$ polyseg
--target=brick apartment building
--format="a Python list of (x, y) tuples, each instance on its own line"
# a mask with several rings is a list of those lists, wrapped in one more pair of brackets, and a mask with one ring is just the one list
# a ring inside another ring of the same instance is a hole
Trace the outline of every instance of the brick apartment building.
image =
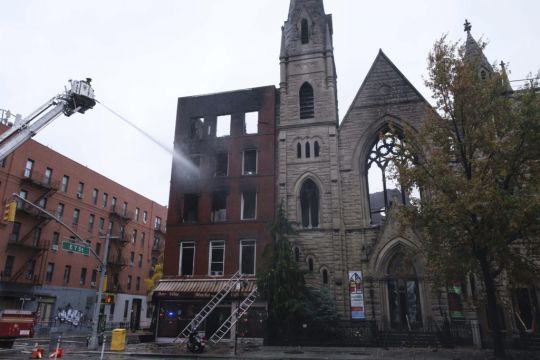
[[(439, 290), (426, 280), (422, 244), (415, 230), (403, 228), (392, 215), (392, 204), (408, 204), (408, 194), (401, 193), (399, 184), (388, 177), (388, 164), (401, 140), (389, 131), (409, 127), (420, 129), (431, 106), (382, 50), (377, 54), (371, 67), (342, 120), (338, 119), (336, 66), (334, 60), (332, 16), (325, 14), (323, 0), (291, 0), (288, 17), (282, 28), (279, 89), (267, 87), (179, 99), (176, 124), (175, 149), (182, 150), (200, 170), (197, 176), (179, 157), (173, 160), (164, 272), (166, 279), (159, 283), (152, 296), (159, 304), (157, 339), (166, 341), (179, 333), (205, 304), (237, 270), (253, 276), (254, 265), (244, 268), (244, 250), (250, 249), (258, 263), (265, 244), (270, 241), (267, 227), (278, 204), (283, 204), (288, 220), (297, 224), (297, 234), (291, 237), (295, 258), (304, 271), (307, 285), (315, 289), (326, 288), (332, 295), (340, 318), (352, 327), (371, 327), (374, 323), (379, 330), (401, 332), (407, 335), (407, 331), (430, 332), (447, 320), (460, 329), (467, 342), (480, 339), (480, 332), (489, 333), (484, 305), (475, 301), (480, 288), (474, 275), (467, 276), (461, 284)], [(500, 313), (507, 327), (519, 331), (515, 311), (523, 314), (528, 331), (534, 331), (534, 318), (538, 318), (539, 282), (515, 290), (509, 289), (502, 295), (509, 306)], [(250, 289), (254, 282), (248, 282), (248, 289), (243, 293), (232, 291), (201, 325), (209, 336)], [(258, 308), (241, 321), (240, 336), (257, 337), (262, 333), (263, 319), (258, 317), (265, 304), (258, 302)], [(258, 111), (258, 133), (249, 135), (245, 130), (248, 113)], [(468, 27), (466, 52), (484, 56)], [(230, 121), (230, 133), (219, 137), (220, 121)], [(406, 260), (406, 254), (417, 254)]]
[[(178, 159), (173, 164), (165, 252), (164, 274), (171, 279), (162, 280), (154, 292), (154, 300), (158, 302), (157, 338), (161, 341), (176, 337), (198, 310), (207, 303), (232, 274), (240, 269), (246, 276), (242, 287), (233, 291), (207, 319), (205, 329), (208, 337), (212, 334), (236, 306), (239, 297), (243, 299), (253, 289), (257, 264), (266, 246), (271, 240), (268, 231), (268, 225), (273, 218), (275, 207), (275, 113), (276, 91), (274, 85), (256, 88), (208, 95), (179, 98), (175, 139), (175, 150), (182, 151), (194, 166), (192, 170)], [(255, 303), (250, 309), (241, 329), (242, 334), (258, 337), (262, 336), (260, 323), (264, 318), (265, 311), (264, 304)]]
[[(104, 290), (109, 300), (104, 306), (105, 322), (130, 324), (135, 327), (149, 327), (151, 316), (146, 299), (147, 291), (144, 280), (151, 275), (152, 265), (158, 262), (163, 247), (165, 231), (166, 208), (138, 194), (33, 140), (29, 140), (0, 164), (0, 198), (3, 204), (11, 201), (13, 192), (58, 216), (80, 236), (100, 257), (104, 256), (104, 234), (108, 232), (118, 239), (111, 240), (108, 261), (107, 283)], [(68, 242), (79, 244), (68, 230), (30, 206), (18, 201), (15, 222), (1, 222), (0, 227), (0, 309), (18, 309), (35, 310), (39, 307), (39, 324), (44, 328), (61, 322), (77, 325), (90, 325), (99, 284), (98, 262), (94, 256), (63, 250)], [(5, 125), (1, 125), (0, 132), (6, 129)]]

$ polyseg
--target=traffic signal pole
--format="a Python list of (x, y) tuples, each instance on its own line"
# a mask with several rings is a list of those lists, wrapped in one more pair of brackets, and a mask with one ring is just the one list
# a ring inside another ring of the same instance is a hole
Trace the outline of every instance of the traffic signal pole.
[[(100, 271), (100, 280), (98, 290), (96, 307), (95, 305), (92, 321), (93, 324), (92, 329), (92, 333), (88, 343), (88, 349), (98, 349), (98, 326), (102, 295), (103, 295), (103, 287), (106, 271), (110, 239), (113, 238), (109, 233), (106, 234), (105, 239), (105, 250), (103, 259), (101, 259), (91, 247), (74, 231), (58, 217), (37, 205), (36, 205), (22, 197), (17, 193), (13, 193), (13, 197), (38, 210), (58, 223), (65, 228), (76, 237), (76, 239), (86, 246), (98, 261), (100, 263), (99, 267)], [(8, 210), (6, 206), (6, 211)]]
[(88, 343), (88, 348), (93, 350), (97, 349), (99, 345), (98, 340), (98, 333), (99, 317), (101, 310), (101, 303), (103, 292), (103, 288), (106, 271), (106, 262), (108, 258), (109, 246), (111, 236), (108, 232), (105, 237), (105, 244), (104, 257), (105, 261), (100, 266), (100, 278), (97, 297), (97, 302), (94, 311), (92, 321), (92, 333)]

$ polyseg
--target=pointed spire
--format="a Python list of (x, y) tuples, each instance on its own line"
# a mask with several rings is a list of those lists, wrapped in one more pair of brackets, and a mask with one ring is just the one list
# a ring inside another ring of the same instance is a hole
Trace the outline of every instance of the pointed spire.
[(506, 65), (501, 59), (500, 67), (501, 65), (501, 71), (502, 81), (505, 88), (505, 90), (507, 93), (511, 93), (513, 92), (513, 88), (511, 86), (509, 79), (507, 75), (506, 66)]
[(465, 20), (464, 27), (464, 31), (467, 32), (467, 37), (465, 45), (465, 52), (464, 57), (465, 61), (469, 61), (474, 62), (479, 61), (479, 66), (485, 70), (489, 72), (493, 72), (493, 69), (491, 65), (484, 54), (482, 48), (478, 44), (471, 34), (472, 24), (467, 20)]

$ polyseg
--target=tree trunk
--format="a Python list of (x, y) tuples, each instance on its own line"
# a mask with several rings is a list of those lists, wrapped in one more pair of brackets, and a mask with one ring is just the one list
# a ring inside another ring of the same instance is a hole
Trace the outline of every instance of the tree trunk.
[(496, 290), (495, 282), (488, 262), (486, 252), (482, 252), (476, 256), (480, 263), (485, 287), (487, 302), (487, 309), (489, 321), (491, 325), (494, 353), (495, 357), (500, 358), (505, 358), (505, 348), (504, 337), (501, 331), (501, 326), (499, 317), (499, 313), (497, 305)]

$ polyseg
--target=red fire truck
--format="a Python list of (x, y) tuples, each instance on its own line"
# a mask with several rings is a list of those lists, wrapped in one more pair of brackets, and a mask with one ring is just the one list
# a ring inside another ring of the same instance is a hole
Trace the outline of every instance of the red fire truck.
[(34, 327), (36, 319), (35, 317), (35, 313), (31, 311), (21, 310), (0, 310), (0, 347), (11, 348), (16, 338), (30, 338), (34, 336)]

